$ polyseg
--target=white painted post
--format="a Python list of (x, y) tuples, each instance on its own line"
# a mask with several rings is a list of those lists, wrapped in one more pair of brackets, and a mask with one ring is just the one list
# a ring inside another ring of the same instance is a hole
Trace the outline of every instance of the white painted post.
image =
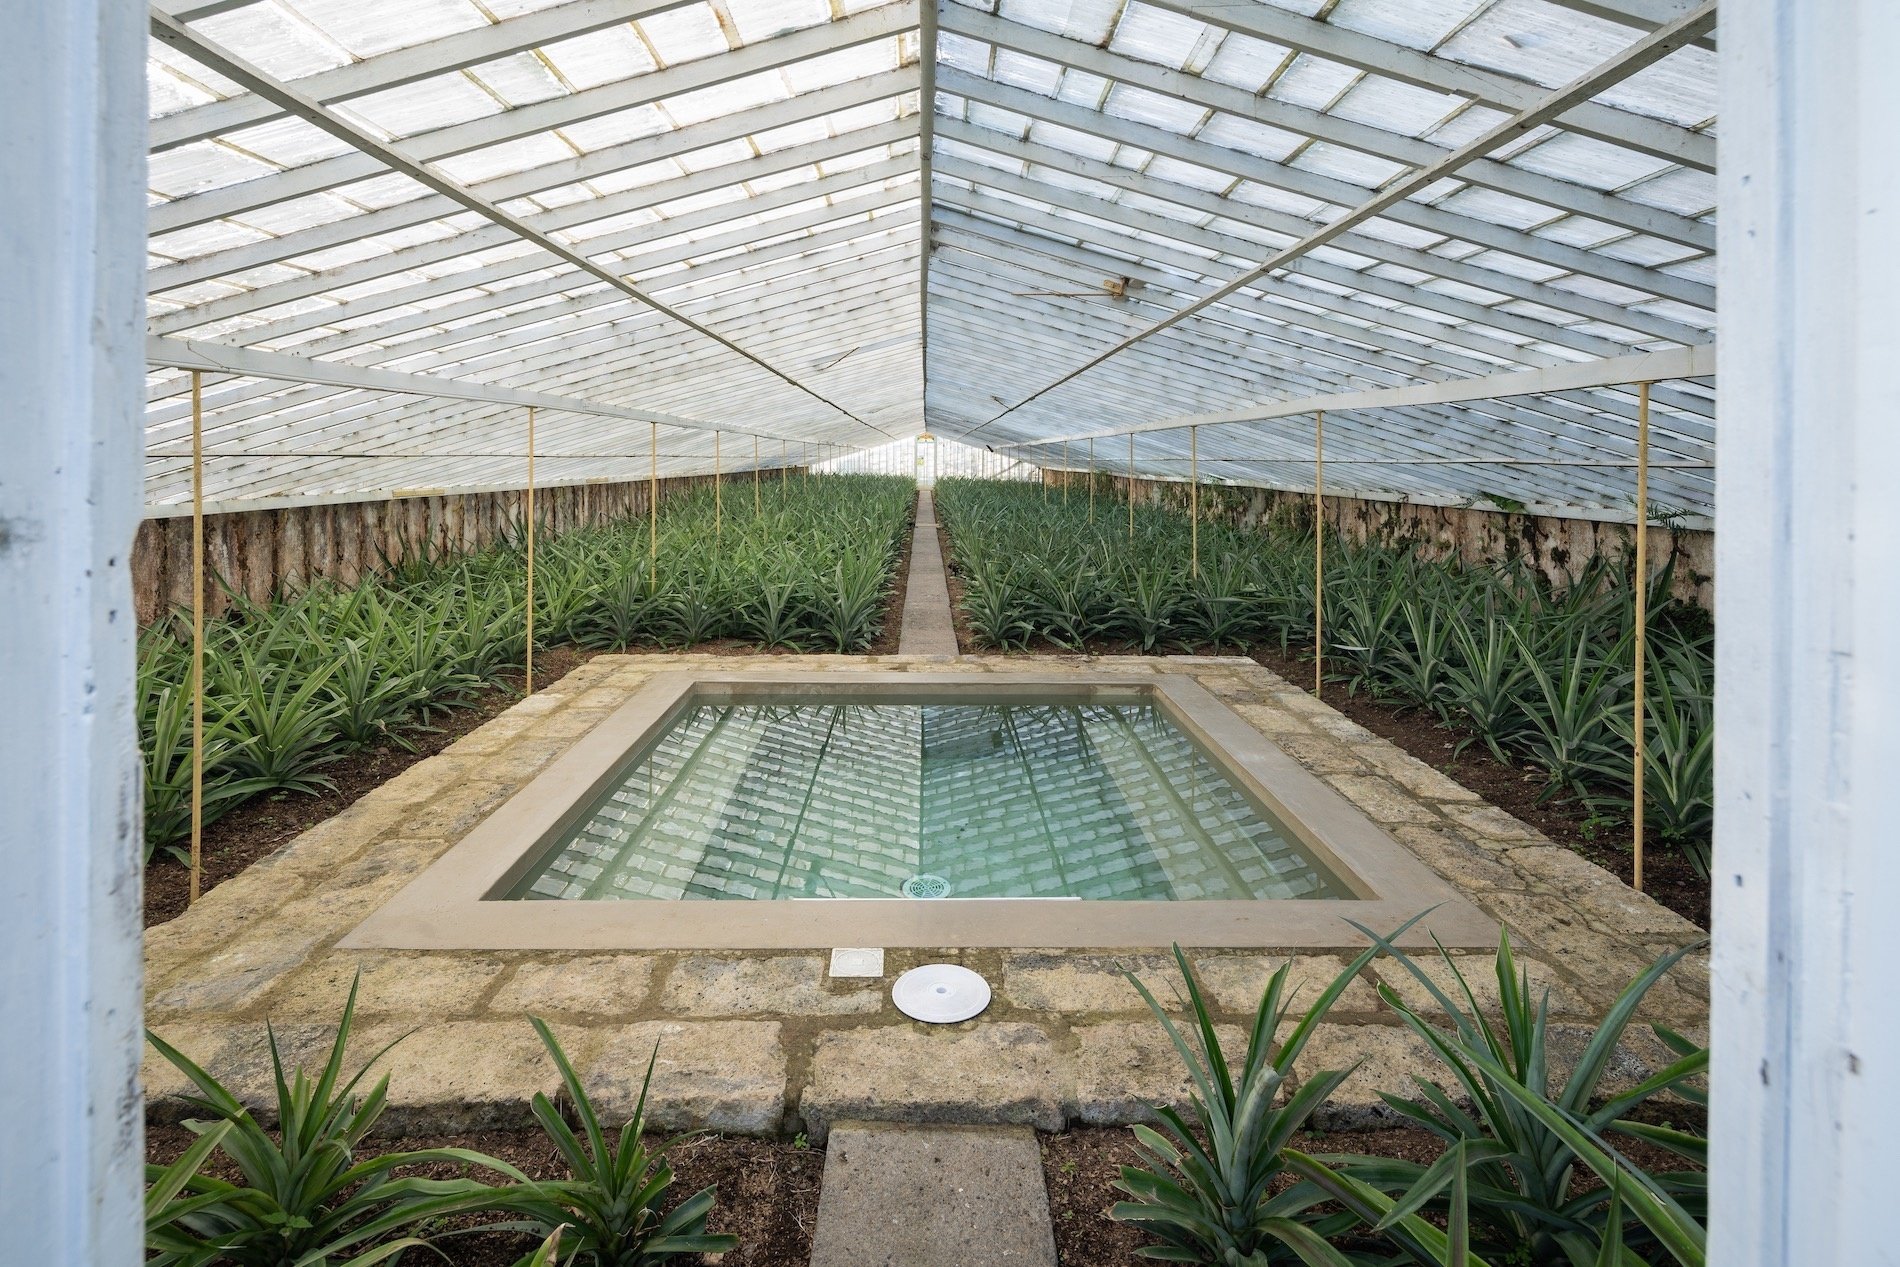
[(142, 1260), (142, 1105), (137, 1074), (141, 1045), (139, 860), (142, 814), (134, 716), (134, 615), (129, 556), (140, 512), (145, 166), (144, 11), (114, 0), (0, 0), (8, 38), (0, 46), (0, 169), (11, 193), (0, 224), (0, 595), (0, 889), (0, 1136), (7, 1150), (0, 1196), (0, 1257), (17, 1263), (134, 1264)]
[(1717, 508), (1717, 832), (1715, 838), (1711, 1262), (1727, 1267), (1899, 1262), (1886, 1190), (1893, 1138), (1900, 1133), (1900, 1014), (1891, 973), (1899, 959), (1900, 753), (1900, 501), (1889, 486), (1900, 460), (1900, 304), (1900, 163), (1895, 160), (1893, 120), (1900, 115), (1900, 7), (1887, 0), (1739, 0), (1723, 5), (1720, 34), (1720, 444)]

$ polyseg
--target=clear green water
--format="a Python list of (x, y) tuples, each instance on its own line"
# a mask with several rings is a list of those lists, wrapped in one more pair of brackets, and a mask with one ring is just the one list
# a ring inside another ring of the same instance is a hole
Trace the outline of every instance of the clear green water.
[(941, 703), (827, 701), (710, 703), (688, 707), (507, 895), (520, 899), (1059, 898), (1147, 900), (1339, 898), (1352, 896), (1292, 836), (1260, 810), (1158, 709), (1146, 703)]

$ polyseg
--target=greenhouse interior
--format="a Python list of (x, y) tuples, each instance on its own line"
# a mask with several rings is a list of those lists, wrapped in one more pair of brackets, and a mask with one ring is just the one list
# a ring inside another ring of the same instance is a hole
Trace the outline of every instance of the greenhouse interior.
[(1225, 1267), (1756, 1267), (1900, 1262), (1870, 1186), (1900, 1119), (1900, 1034), (1880, 966), (1895, 956), (1900, 502), (1871, 483), (1900, 445), (1897, 234), (1900, 5), (1867, 0), (1378, 0), (154, 0), (3, 0), (5, 456), (0, 463), (0, 813), (5, 1257), (18, 1263), (233, 1265), (1108, 1267), (1157, 1260)]

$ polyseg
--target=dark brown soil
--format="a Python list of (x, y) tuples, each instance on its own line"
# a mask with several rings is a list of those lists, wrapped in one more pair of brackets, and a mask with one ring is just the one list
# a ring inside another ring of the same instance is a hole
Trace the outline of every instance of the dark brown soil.
[[(1140, 1246), (1157, 1243), (1148, 1235), (1111, 1217), (1110, 1211), (1123, 1194), (1113, 1188), (1123, 1166), (1139, 1164), (1131, 1132), (1124, 1127), (1080, 1128), (1041, 1137), (1044, 1175), (1051, 1207), (1058, 1261), (1064, 1267), (1138, 1267), (1153, 1260), (1136, 1256)], [(1357, 1154), (1429, 1165), (1443, 1153), (1443, 1144), (1432, 1134), (1416, 1127), (1334, 1134), (1300, 1133), (1290, 1146), (1310, 1154)], [(1617, 1148), (1638, 1165), (1652, 1171), (1689, 1169), (1687, 1162), (1652, 1146), (1618, 1136)], [(1577, 1178), (1577, 1192), (1601, 1185), (1587, 1171)], [(1704, 1130), (1699, 1113), (1693, 1121), (1676, 1124)], [(1645, 1120), (1665, 1120), (1652, 1112), (1638, 1114)]]
[[(346, 755), (322, 770), (336, 787), (316, 795), (282, 792), (261, 794), (242, 803), (205, 828), (202, 841), (202, 890), (207, 893), (296, 836), (345, 809), (362, 796), (423, 759), (436, 754), (521, 699), (522, 675), (514, 674), (475, 697), (469, 706), (440, 714), (433, 729), (408, 733), (413, 751), (392, 742)], [(189, 872), (186, 866), (161, 852), (146, 869), (144, 880), (144, 926), (162, 924), (184, 912), (189, 902)], [(539, 649), (535, 666), (536, 689), (544, 689), (598, 653), (570, 645)]]
[[(1542, 771), (1528, 764), (1521, 767), (1498, 761), (1480, 742), (1470, 741), (1467, 731), (1446, 725), (1422, 709), (1348, 693), (1344, 686), (1329, 682), (1322, 697), (1329, 705), (1457, 782), (1628, 883), (1633, 875), (1633, 846), (1628, 821), (1598, 817), (1580, 803), (1555, 798), (1539, 801), (1547, 783)], [(1710, 889), (1684, 858), (1673, 850), (1653, 849), (1646, 852), (1644, 889), (1651, 897), (1706, 930), (1710, 927)], [(1312, 683), (1313, 665), (1310, 653), (1283, 654), (1274, 648), (1255, 648), (1252, 658), (1305, 690)]]
[[(1041, 1137), (1044, 1173), (1054, 1224), (1058, 1262), (1065, 1267), (1136, 1267), (1154, 1261), (1136, 1256), (1137, 1248), (1157, 1242), (1146, 1234), (1109, 1216), (1114, 1205), (1125, 1196), (1112, 1187), (1124, 1166), (1139, 1164), (1131, 1132), (1122, 1127), (1083, 1128)], [(1312, 1153), (1347, 1152), (1429, 1163), (1443, 1151), (1439, 1142), (1430, 1133), (1416, 1129), (1396, 1129), (1331, 1136), (1304, 1134), (1293, 1146)]]
[[(518, 673), (476, 696), (468, 706), (444, 713), (433, 729), (406, 734), (411, 749), (392, 742), (347, 755), (322, 770), (336, 788), (316, 795), (283, 792), (264, 794), (248, 799), (205, 828), (202, 845), (202, 892), (208, 892), (308, 829), (346, 809), (362, 796), (417, 762), (438, 753), (521, 699), (522, 680)], [(189, 893), (189, 869), (168, 855), (160, 853), (146, 870), (144, 882), (144, 923), (147, 928), (169, 921), (187, 909)], [(896, 584), (883, 611), (881, 635), (863, 654), (896, 654), (909, 572), (911, 534), (907, 528), (897, 565)], [(739, 656), (802, 654), (785, 648), (765, 649), (741, 640), (725, 639), (686, 647), (632, 646), (614, 654), (647, 655), (693, 654)], [(536, 690), (544, 689), (599, 653), (567, 644), (537, 649)]]
[[(670, 1154), (676, 1178), (669, 1206), (711, 1184), (718, 1193), (710, 1229), (739, 1236), (739, 1248), (715, 1259), (722, 1267), (799, 1267), (808, 1262), (823, 1165), (823, 1152), (780, 1141), (706, 1135), (681, 1142)], [(496, 1157), (535, 1179), (564, 1178), (566, 1169), (538, 1129), (390, 1141), (390, 1150), (459, 1147)], [(475, 1233), (441, 1240), (436, 1246), (455, 1267), (509, 1267), (536, 1245), (531, 1237), (512, 1233)], [(147, 1131), (147, 1159), (164, 1165), (181, 1154), (194, 1137), (181, 1125), (153, 1125)], [(472, 1177), (502, 1183), (501, 1176), (447, 1164), (415, 1168), (415, 1174), (432, 1178)], [(205, 1173), (232, 1181), (237, 1173), (216, 1153)], [(494, 1221), (494, 1217), (470, 1216), (455, 1225), (469, 1228)], [(681, 1258), (681, 1263), (698, 1262), (701, 1258)], [(427, 1261), (444, 1262), (432, 1254)]]

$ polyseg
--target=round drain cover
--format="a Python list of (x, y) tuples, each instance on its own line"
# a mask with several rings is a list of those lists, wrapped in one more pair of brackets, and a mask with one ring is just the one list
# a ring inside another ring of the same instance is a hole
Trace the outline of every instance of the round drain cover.
[(944, 877), (933, 874), (921, 874), (906, 879), (899, 888), (901, 892), (906, 898), (921, 899), (945, 898), (949, 893), (951, 888), (950, 882)]
[(893, 985), (892, 998), (897, 1008), (910, 1018), (930, 1023), (954, 1023), (970, 1019), (984, 1011), (991, 999), (991, 990), (987, 982), (975, 972), (955, 964), (929, 964), (904, 972)]

